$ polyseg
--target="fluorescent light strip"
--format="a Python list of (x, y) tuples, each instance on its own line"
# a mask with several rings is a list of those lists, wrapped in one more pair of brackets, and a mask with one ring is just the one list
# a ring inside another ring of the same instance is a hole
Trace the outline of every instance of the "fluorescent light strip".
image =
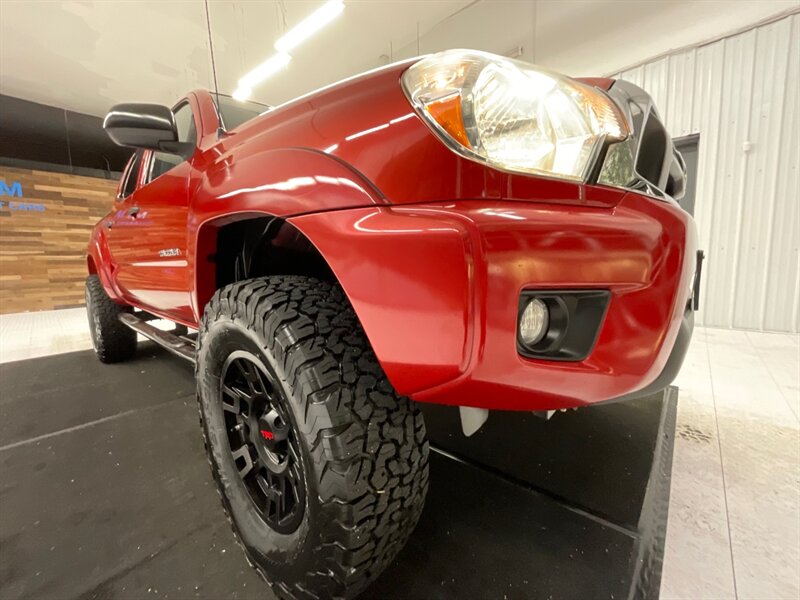
[(322, 6), (293, 28), (284, 34), (275, 44), (277, 53), (238, 80), (238, 87), (233, 94), (233, 98), (239, 101), (247, 100), (251, 95), (253, 87), (287, 66), (291, 59), (289, 52), (295, 48), (339, 15), (344, 9), (344, 0), (328, 0)]
[(240, 101), (244, 101), (248, 99), (252, 92), (252, 88), (240, 87), (233, 92), (232, 96), (234, 100)]
[(291, 55), (280, 52), (271, 57), (241, 78), (238, 83), (240, 89), (245, 89), (253, 87), (271, 75), (285, 67), (291, 61)]
[(275, 44), (275, 48), (280, 52), (288, 53), (295, 48), (338, 16), (344, 10), (344, 5), (343, 0), (329, 0), (309, 16), (283, 35)]

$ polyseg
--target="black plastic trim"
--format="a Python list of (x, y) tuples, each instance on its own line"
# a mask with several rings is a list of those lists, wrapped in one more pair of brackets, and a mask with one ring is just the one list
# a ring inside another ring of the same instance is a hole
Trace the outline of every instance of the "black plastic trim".
[[(633, 190), (661, 200), (674, 200), (682, 198), (686, 183), (686, 173), (685, 164), (671, 137), (665, 127), (650, 95), (641, 88), (625, 80), (616, 80), (607, 93), (618, 106), (631, 128), (631, 138), (617, 143), (622, 144), (632, 141), (635, 146), (630, 166), (634, 175), (634, 180), (626, 183), (621, 182), (604, 184)], [(606, 155), (598, 173), (598, 180), (603, 170), (608, 153), (606, 148)]]
[(696, 267), (693, 285), (691, 304), (691, 308), (695, 311), (699, 310), (700, 304), (700, 290), (702, 274), (702, 266), (705, 258), (705, 254), (703, 250), (698, 250), (696, 254)]
[[(517, 319), (517, 352), (527, 358), (560, 361), (579, 361), (585, 359), (594, 348), (610, 301), (610, 292), (606, 290), (525, 290), (520, 294)], [(538, 299), (546, 303), (549, 313), (549, 326), (544, 338), (532, 346), (525, 345), (519, 337), (518, 327), (524, 309), (532, 299)]]

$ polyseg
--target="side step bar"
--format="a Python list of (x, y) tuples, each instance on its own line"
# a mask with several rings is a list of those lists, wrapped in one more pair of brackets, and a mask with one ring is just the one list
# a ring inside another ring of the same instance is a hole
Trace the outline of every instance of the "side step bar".
[(121, 313), (118, 318), (123, 324), (127, 326), (165, 348), (176, 355), (189, 361), (195, 364), (196, 358), (196, 349), (195, 344), (191, 339), (178, 336), (170, 332), (161, 330), (148, 323), (134, 314), (130, 313)]

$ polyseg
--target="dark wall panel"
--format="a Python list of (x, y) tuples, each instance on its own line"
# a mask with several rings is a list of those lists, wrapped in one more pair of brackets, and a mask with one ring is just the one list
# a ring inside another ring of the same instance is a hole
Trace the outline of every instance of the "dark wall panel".
[(74, 168), (94, 169), (113, 174), (122, 170), (132, 150), (116, 146), (103, 131), (101, 118), (32, 102), (18, 98), (0, 94), (0, 158), (46, 163)]

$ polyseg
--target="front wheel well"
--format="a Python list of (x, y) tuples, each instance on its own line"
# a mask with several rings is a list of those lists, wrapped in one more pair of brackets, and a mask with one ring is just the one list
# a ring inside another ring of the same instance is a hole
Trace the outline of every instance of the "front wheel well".
[(307, 276), (330, 282), (336, 282), (336, 278), (327, 262), (319, 251), (301, 231), (283, 218), (262, 215), (246, 217), (232, 222), (209, 223), (203, 226), (198, 237), (198, 267), (197, 280), (198, 306), (200, 313), (215, 291), (229, 284), (246, 279), (276, 275), (298, 275)]

